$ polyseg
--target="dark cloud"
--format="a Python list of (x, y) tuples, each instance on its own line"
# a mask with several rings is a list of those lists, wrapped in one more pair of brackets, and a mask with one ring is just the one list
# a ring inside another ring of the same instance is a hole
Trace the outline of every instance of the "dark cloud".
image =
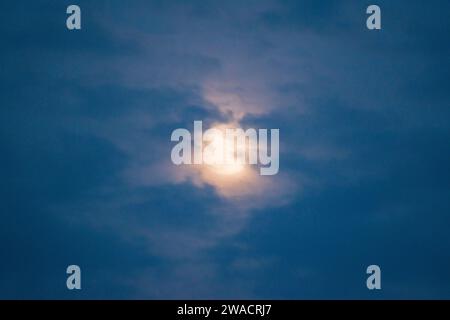
[[(0, 296), (6, 298), (447, 298), (450, 294), (448, 274), (450, 242), (447, 235), (450, 173), (448, 169), (449, 110), (448, 79), (450, 75), (448, 2), (442, 1), (400, 3), (381, 0), (383, 30), (370, 33), (365, 27), (366, 0), (349, 4), (338, 1), (251, 1), (244, 6), (241, 2), (173, 1), (134, 1), (127, 3), (82, 0), (83, 30), (69, 33), (65, 28), (65, 2), (19, 1), (0, 4), (0, 17), (2, 33), (0, 82), (1, 200)], [(196, 181), (199, 177), (170, 170), (170, 133), (177, 127), (191, 127), (194, 120), (226, 122), (238, 116), (243, 126), (281, 129), (281, 174), (247, 205), (226, 198), (217, 186)], [(383, 291), (374, 295), (365, 288), (365, 267), (375, 262), (383, 269)], [(83, 271), (83, 290), (78, 294), (65, 290), (65, 266), (79, 263)]]

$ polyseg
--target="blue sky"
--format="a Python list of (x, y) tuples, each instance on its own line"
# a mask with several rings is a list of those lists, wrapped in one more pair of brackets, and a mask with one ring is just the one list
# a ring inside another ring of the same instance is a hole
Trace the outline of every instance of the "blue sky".
[[(450, 89), (449, 1), (376, 1), (382, 11), (382, 31), (368, 31), (365, 25), (367, 1), (76, 1), (82, 12), (82, 31), (68, 31), (65, 26), (67, 1), (5, 1), (0, 4), (1, 55), (0, 100), (1, 177), (0, 198), (0, 297), (21, 299), (180, 298), (362, 299), (450, 298), (450, 164)], [(280, 174), (231, 190), (201, 175), (184, 172), (170, 163), (171, 132), (178, 127), (192, 128), (193, 121), (226, 122), (238, 114), (243, 127), (280, 128)], [(67, 291), (65, 268), (72, 263), (82, 267), (82, 291)], [(382, 291), (366, 290), (366, 266), (377, 263), (382, 269)], [(232, 190), (245, 190), (239, 197)]]

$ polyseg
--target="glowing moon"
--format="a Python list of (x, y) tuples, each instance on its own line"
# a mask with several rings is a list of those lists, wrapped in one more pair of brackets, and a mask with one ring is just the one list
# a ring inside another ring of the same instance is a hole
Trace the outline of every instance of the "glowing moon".
[[(233, 138), (224, 136), (223, 129), (219, 126), (212, 128), (215, 130), (210, 130), (208, 138), (210, 142), (203, 154), (203, 159), (207, 166), (215, 172), (215, 173), (223, 175), (234, 175), (244, 171), (245, 164), (239, 162), (236, 158), (236, 154), (240, 152), (245, 152), (245, 147), (238, 147), (242, 150), (236, 150)], [(224, 163), (223, 159), (232, 159)]]

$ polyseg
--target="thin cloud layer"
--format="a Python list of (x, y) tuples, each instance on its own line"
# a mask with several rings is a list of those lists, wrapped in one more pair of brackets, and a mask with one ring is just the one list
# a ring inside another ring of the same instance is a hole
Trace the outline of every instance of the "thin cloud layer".
[[(388, 269), (395, 283), (385, 285), (381, 297), (449, 297), (448, 225), (450, 205), (448, 163), (449, 118), (448, 3), (444, 1), (401, 3), (381, 0), (383, 31), (371, 34), (364, 26), (366, 4), (335, 1), (262, 1), (213, 3), (202, 1), (79, 1), (83, 14), (83, 29), (69, 34), (64, 25), (65, 5), (43, 0), (36, 2), (2, 2), (0, 11), (3, 34), (0, 133), (4, 155), (0, 160), (3, 180), (2, 199), (0, 296), (8, 298), (74, 298), (60, 283), (68, 262), (82, 264), (87, 285), (79, 295), (88, 298), (237, 298), (371, 298), (358, 281), (362, 266), (375, 261)], [(264, 178), (250, 165), (238, 180), (202, 167), (176, 166), (170, 161), (172, 130), (192, 127), (194, 120), (203, 120), (204, 128), (231, 123), (243, 128), (280, 128), (280, 172)]]

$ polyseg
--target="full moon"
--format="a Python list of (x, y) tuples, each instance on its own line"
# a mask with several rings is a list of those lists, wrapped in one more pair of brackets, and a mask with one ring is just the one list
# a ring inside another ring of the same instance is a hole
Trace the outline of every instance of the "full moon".
[[(204, 164), (215, 173), (223, 175), (237, 175), (245, 169), (245, 164), (239, 162), (236, 158), (237, 153), (245, 153), (245, 146), (237, 147), (242, 150), (236, 150), (236, 147), (234, 139), (223, 134), (223, 129), (221, 126), (217, 126), (209, 138), (210, 142), (206, 149), (208, 151), (203, 153), (203, 159), (206, 164)], [(232, 159), (225, 163), (222, 159)]]

